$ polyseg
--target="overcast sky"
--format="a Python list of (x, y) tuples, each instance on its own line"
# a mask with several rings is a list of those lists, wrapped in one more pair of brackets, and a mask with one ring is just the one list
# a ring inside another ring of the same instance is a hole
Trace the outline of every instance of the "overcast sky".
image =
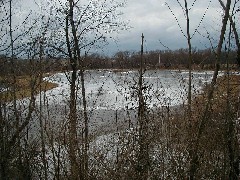
[[(143, 33), (145, 37), (144, 51), (155, 50), (162, 50), (166, 49), (159, 41), (171, 49), (187, 48), (187, 40), (181, 32), (175, 18), (169, 8), (169, 6), (175, 15), (184, 33), (186, 34), (186, 19), (183, 10), (177, 2), (177, 0), (127, 0), (125, 7), (121, 9), (124, 13), (120, 18), (128, 22), (131, 27), (129, 30), (123, 31), (117, 34), (117, 43), (109, 41), (110, 45), (104, 48), (104, 52), (100, 51), (97, 52), (112, 55), (118, 51), (123, 51), (127, 50), (132, 51), (140, 51), (141, 33)], [(190, 16), (191, 35), (195, 34), (192, 39), (192, 46), (201, 49), (210, 47), (209, 40), (205, 36), (209, 33), (213, 43), (216, 44), (220, 33), (222, 15), (222, 11), (218, 0), (188, 0), (188, 6), (192, 8), (189, 10)], [(19, 8), (23, 15), (24, 10), (34, 8), (34, 0), (21, 0), (22, 4), (22, 8)], [(182, 4), (184, 7), (184, 0), (179, 0)], [(200, 23), (203, 16), (205, 13), (202, 23)], [(194, 34), (196, 28), (199, 30)], [(196, 3), (192, 6), (193, 1)]]
[[(119, 33), (119, 44), (111, 47), (111, 51), (122, 50), (139, 50), (140, 46), (141, 38), (140, 40), (141, 33), (144, 33), (145, 39), (145, 44), (144, 49), (148, 50), (167, 49), (158, 42), (160, 41), (166, 46), (171, 49), (186, 48), (187, 46), (187, 40), (181, 32), (179, 26), (178, 26), (174, 17), (165, 2), (170, 6), (177, 18), (181, 27), (186, 35), (186, 20), (183, 12), (176, 0), (167, 0), (169, 1), (161, 0), (129, 0), (124, 10), (124, 19), (129, 20), (129, 23), (133, 28), (128, 31)], [(203, 21), (198, 29), (202, 35), (207, 35), (207, 30), (216, 41), (219, 34), (220, 27), (221, 23), (221, 16), (222, 12), (219, 4), (217, 0), (215, 0), (209, 4), (209, 0), (197, 0), (196, 2), (190, 11), (190, 18), (191, 34), (193, 34), (195, 30), (198, 26), (204, 13), (207, 12), (203, 20)], [(193, 47), (202, 48), (209, 47), (209, 43), (208, 39), (203, 37), (197, 32), (193, 37), (192, 41)], [(193, 0), (189, 0), (189, 6), (192, 4)], [(207, 11), (208, 5), (209, 7)]]

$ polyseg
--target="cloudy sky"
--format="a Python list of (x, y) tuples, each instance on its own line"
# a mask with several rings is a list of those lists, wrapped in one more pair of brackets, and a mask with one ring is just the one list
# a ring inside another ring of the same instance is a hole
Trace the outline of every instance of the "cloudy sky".
[[(181, 32), (179, 27), (173, 15), (168, 7), (169, 6), (174, 13), (184, 33), (186, 34), (186, 20), (182, 9), (176, 0), (167, 0), (169, 1), (161, 0), (129, 0), (124, 10), (124, 19), (129, 20), (129, 23), (133, 28), (128, 31), (119, 33), (119, 41), (118, 45), (112, 46), (111, 51), (118, 50), (140, 50), (140, 39), (141, 33), (144, 33), (145, 39), (145, 50), (167, 49), (159, 42), (160, 40), (163, 44), (171, 49), (186, 48), (187, 46), (187, 42), (185, 37)], [(209, 0), (197, 0), (193, 6), (190, 11), (190, 19), (191, 33), (192, 35), (197, 27), (199, 32), (195, 33), (192, 40), (193, 46), (199, 48), (204, 48), (209, 46), (209, 40), (203, 37), (209, 32), (211, 37), (217, 40), (219, 33), (221, 22), (221, 16), (222, 12), (219, 4), (217, 0), (209, 3)], [(198, 27), (205, 12), (207, 12), (202, 22), (199, 27)], [(194, 0), (188, 0), (190, 8)], [(168, 4), (167, 6), (165, 3), (166, 1)], [(183, 0), (179, 1), (183, 3)]]
[[(186, 34), (186, 20), (181, 5), (184, 7), (184, 0), (179, 0), (179, 2), (183, 4), (178, 4), (176, 0), (127, 0), (125, 7), (121, 9), (123, 15), (119, 18), (129, 23), (130, 29), (120, 32), (115, 36), (117, 43), (109, 40), (109, 45), (102, 51), (97, 52), (112, 55), (119, 51), (123, 51), (127, 50), (132, 51), (140, 51), (141, 34), (143, 33), (145, 37), (144, 51), (155, 50), (163, 50), (167, 47), (171, 49), (187, 48), (187, 41), (183, 34)], [(206, 37), (208, 32), (214, 45), (217, 43), (220, 32), (222, 16), (222, 11), (218, 0), (188, 0), (190, 20), (190, 25), (191, 27), (190, 32), (192, 36), (192, 46), (201, 49), (210, 47), (209, 41)], [(24, 17), (24, 10), (27, 15), (27, 10), (34, 9), (35, 4), (34, 1), (42, 1), (40, 0), (20, 0), (18, 10), (21, 11), (22, 16)], [(183, 32), (180, 31), (180, 26)], [(176, 22), (176, 18), (179, 24)], [(165, 48), (162, 44), (166, 46)]]

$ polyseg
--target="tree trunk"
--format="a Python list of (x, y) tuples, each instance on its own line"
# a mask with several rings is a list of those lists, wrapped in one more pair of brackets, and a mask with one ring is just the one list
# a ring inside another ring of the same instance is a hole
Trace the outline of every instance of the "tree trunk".
[(68, 57), (69, 55), (72, 71), (70, 85), (70, 103), (69, 122), (69, 151), (71, 170), (71, 179), (79, 179), (79, 168), (77, 160), (77, 151), (78, 147), (77, 134), (77, 121), (76, 102), (76, 91), (77, 71), (77, 60), (75, 54), (73, 58), (70, 44), (68, 26), (69, 26), (68, 22), (69, 23), (68, 19), (70, 19), (70, 21), (72, 21), (73, 11), (72, 4), (73, 2), (69, 0), (70, 8), (69, 13), (66, 17), (66, 30), (65, 28), (66, 36), (66, 40), (68, 51)]
[(138, 95), (139, 101), (138, 113), (139, 131), (138, 130), (139, 136), (139, 145), (138, 164), (138, 168), (137, 166), (138, 174), (138, 178), (143, 180), (148, 179), (149, 167), (149, 155), (148, 129), (148, 123), (147, 118), (145, 114), (146, 112), (144, 99), (143, 90), (143, 43), (144, 37), (142, 33), (141, 55), (141, 59), (140, 70)]

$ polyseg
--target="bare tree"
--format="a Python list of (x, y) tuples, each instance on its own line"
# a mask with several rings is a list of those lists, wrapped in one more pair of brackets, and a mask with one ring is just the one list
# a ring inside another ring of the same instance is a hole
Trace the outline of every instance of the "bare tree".
[[(237, 31), (236, 24), (233, 19), (233, 16), (231, 15), (229, 15), (229, 20), (231, 24), (235, 38), (237, 49), (237, 57), (236, 57), (239, 68), (240, 66), (240, 47), (239, 36)], [(224, 11), (226, 10), (226, 6), (225, 5), (222, 1), (223, 0), (219, 0), (219, 2), (221, 5)], [(238, 1), (235, 0), (235, 1), (233, 6), (235, 7)]]
[[(80, 178), (89, 179), (88, 166), (88, 151), (89, 147), (88, 132), (89, 132), (88, 127), (89, 119), (87, 111), (87, 104), (85, 88), (85, 82), (84, 73), (85, 69), (84, 64), (84, 55), (80, 55), (83, 51), (87, 52), (92, 48), (97, 48), (107, 43), (107, 35), (112, 31), (118, 31), (121, 26), (123, 27), (126, 25), (117, 20), (117, 15), (115, 14), (117, 10), (125, 4), (113, 1), (111, 5), (105, 1), (101, 1), (99, 2), (94, 0), (90, 1), (85, 4), (80, 1), (68, 0), (66, 5), (59, 1), (54, 1), (59, 7), (56, 13), (57, 17), (65, 16), (64, 22), (59, 18), (59, 22), (66, 25), (63, 30), (61, 25), (56, 25), (58, 32), (65, 33), (65, 40), (60, 37), (58, 45), (55, 38), (54, 42), (48, 46), (69, 59), (70, 65), (72, 71), (69, 80), (70, 84), (69, 127), (69, 153), (71, 165), (71, 177), (75, 179)], [(79, 117), (78, 108), (76, 102), (79, 97), (78, 92), (79, 86), (81, 89), (81, 96), (83, 108), (82, 118), (80, 118), (83, 121), (79, 122)], [(83, 127), (83, 137), (78, 132), (78, 123)], [(80, 84), (78, 84), (78, 80), (80, 80)], [(53, 20), (55, 24), (57, 22)], [(80, 141), (78, 140), (82, 137)]]
[(205, 126), (209, 118), (211, 113), (210, 111), (213, 95), (215, 88), (220, 67), (220, 57), (222, 49), (222, 47), (225, 35), (227, 24), (229, 17), (229, 13), (231, 4), (231, 0), (228, 0), (227, 2), (223, 20), (222, 22), (222, 26), (218, 44), (216, 52), (216, 56), (215, 69), (211, 83), (210, 88), (208, 92), (207, 103), (204, 110), (203, 115), (200, 120), (199, 128), (198, 129), (196, 139), (193, 146), (194, 150), (193, 151), (194, 153), (191, 159), (190, 172), (189, 177), (191, 178), (189, 179), (194, 179), (198, 168), (198, 163), (199, 153), (198, 155), (199, 142), (203, 132)]
[[(1, 127), (1, 179), (7, 179), (17, 177), (21, 178), (26, 177), (31, 177), (31, 173), (30, 166), (27, 161), (28, 152), (24, 151), (24, 146), (23, 141), (25, 138), (25, 132), (28, 125), (31, 120), (34, 111), (35, 105), (35, 86), (31, 86), (30, 90), (30, 94), (29, 103), (25, 111), (19, 111), (19, 96), (20, 96), (17, 84), (17, 77), (19, 74), (17, 67), (17, 56), (21, 51), (20, 47), (23, 45), (18, 42), (31, 30), (29, 29), (23, 32), (18, 31), (20, 27), (13, 23), (16, 16), (14, 12), (14, 5), (15, 1), (9, 0), (11, 1), (1, 1), (1, 7), (7, 15), (1, 18), (2, 23), (1, 34), (1, 42), (0, 51), (6, 54), (5, 60), (10, 62), (10, 71), (6, 71), (10, 77), (10, 78), (4, 80), (10, 83), (6, 85), (10, 86), (8, 90), (10, 93), (0, 95)], [(26, 23), (26, 18), (22, 25), (24, 26)], [(29, 14), (27, 17), (31, 16)], [(6, 33), (4, 32), (6, 28)], [(9, 38), (5, 37), (9, 36)]]
[(143, 47), (144, 37), (142, 33), (141, 40), (142, 38), (141, 49), (140, 67), (139, 72), (138, 91), (138, 104), (139, 102), (138, 109), (138, 119), (139, 127), (138, 131), (139, 135), (139, 151), (137, 155), (138, 160), (137, 169), (139, 177), (137, 178), (144, 179), (148, 179), (149, 173), (149, 147), (149, 139), (148, 134), (149, 136), (149, 130), (148, 125), (149, 127), (149, 121), (147, 115), (146, 103), (144, 99), (144, 94), (143, 90), (147, 87), (144, 87), (143, 79), (144, 67)]

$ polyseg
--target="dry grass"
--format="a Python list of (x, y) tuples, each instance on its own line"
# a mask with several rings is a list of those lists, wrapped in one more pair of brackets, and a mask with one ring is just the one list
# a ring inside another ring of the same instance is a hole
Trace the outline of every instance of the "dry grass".
[[(196, 142), (198, 141), (197, 152), (199, 156), (199, 167), (198, 171), (199, 179), (203, 174), (209, 177), (210, 180), (212, 176), (220, 177), (225, 174), (225, 171), (221, 168), (224, 167), (224, 163), (228, 162), (227, 146), (227, 142), (229, 122), (233, 122), (234, 126), (237, 119), (237, 113), (239, 109), (240, 76), (234, 75), (230, 75), (228, 80), (228, 76), (218, 77), (217, 83), (211, 103), (212, 105), (207, 113), (208, 113), (207, 118), (203, 120), (204, 115), (206, 109), (207, 101), (208, 87), (205, 87), (204, 91), (202, 94), (195, 97), (192, 102), (192, 116), (189, 122), (187, 111), (187, 105), (180, 110), (181, 114), (173, 114), (171, 121), (172, 122), (171, 129), (171, 141), (174, 147), (181, 147), (180, 152), (186, 152), (183, 150), (189, 150), (188, 148), (192, 145), (196, 146)], [(202, 133), (198, 137), (199, 133), (200, 126), (203, 122)], [(188, 157), (187, 152), (184, 156)], [(238, 132), (234, 132), (236, 137), (237, 133)], [(234, 138), (234, 143), (236, 141)], [(235, 146), (232, 148), (236, 148)]]
[[(58, 86), (57, 84), (45, 81), (41, 81), (41, 84), (39, 78), (32, 78), (29, 76), (17, 76), (16, 79), (16, 83), (13, 83), (13, 79), (0, 77), (1, 82), (9, 87), (9, 90), (4, 92), (0, 93), (1, 100), (3, 100), (7, 102), (12, 101), (14, 98), (15, 95), (16, 99), (22, 99), (28, 97), (30, 97), (32, 93), (35, 95), (37, 95), (40, 91), (46, 91), (54, 88)], [(15, 88), (15, 92), (14, 94), (14, 90)]]
[[(216, 113), (220, 111), (224, 111), (226, 107), (227, 101), (228, 101), (232, 104), (232, 108), (236, 108), (238, 101), (240, 89), (240, 76), (236, 75), (230, 75), (229, 78), (229, 80), (227, 76), (225, 76), (218, 78), (216, 87), (213, 95), (212, 104), (212, 113)], [(193, 102), (193, 108), (194, 112), (201, 112), (204, 108), (206, 104), (207, 100), (207, 97), (208, 87), (205, 87), (204, 92), (204, 93), (198, 96), (196, 96)]]
[[(229, 85), (228, 82), (228, 77), (226, 76), (219, 77), (217, 83), (213, 96), (211, 103), (212, 104), (209, 113), (208, 117), (204, 126), (204, 133), (203, 133), (205, 141), (211, 144), (218, 143), (223, 140), (223, 133), (225, 133), (225, 125), (227, 116), (231, 116), (235, 121), (237, 118), (237, 112), (239, 108), (240, 79), (240, 76), (235, 75), (231, 75), (229, 78)], [(208, 86), (206, 86), (203, 93), (194, 97), (192, 103), (192, 114), (190, 122), (189, 121), (187, 113), (187, 106), (183, 107), (179, 110), (180, 114), (173, 113), (172, 119), (173, 127), (178, 127), (173, 129), (173, 138), (179, 139), (179, 134), (182, 134), (181, 138), (186, 138), (186, 140), (195, 136), (198, 131), (199, 126), (203, 118), (206, 109), (207, 101), (208, 90)], [(187, 135), (189, 132), (187, 131), (191, 131), (189, 137), (184, 136), (183, 134)], [(192, 125), (189, 127), (189, 123)]]

